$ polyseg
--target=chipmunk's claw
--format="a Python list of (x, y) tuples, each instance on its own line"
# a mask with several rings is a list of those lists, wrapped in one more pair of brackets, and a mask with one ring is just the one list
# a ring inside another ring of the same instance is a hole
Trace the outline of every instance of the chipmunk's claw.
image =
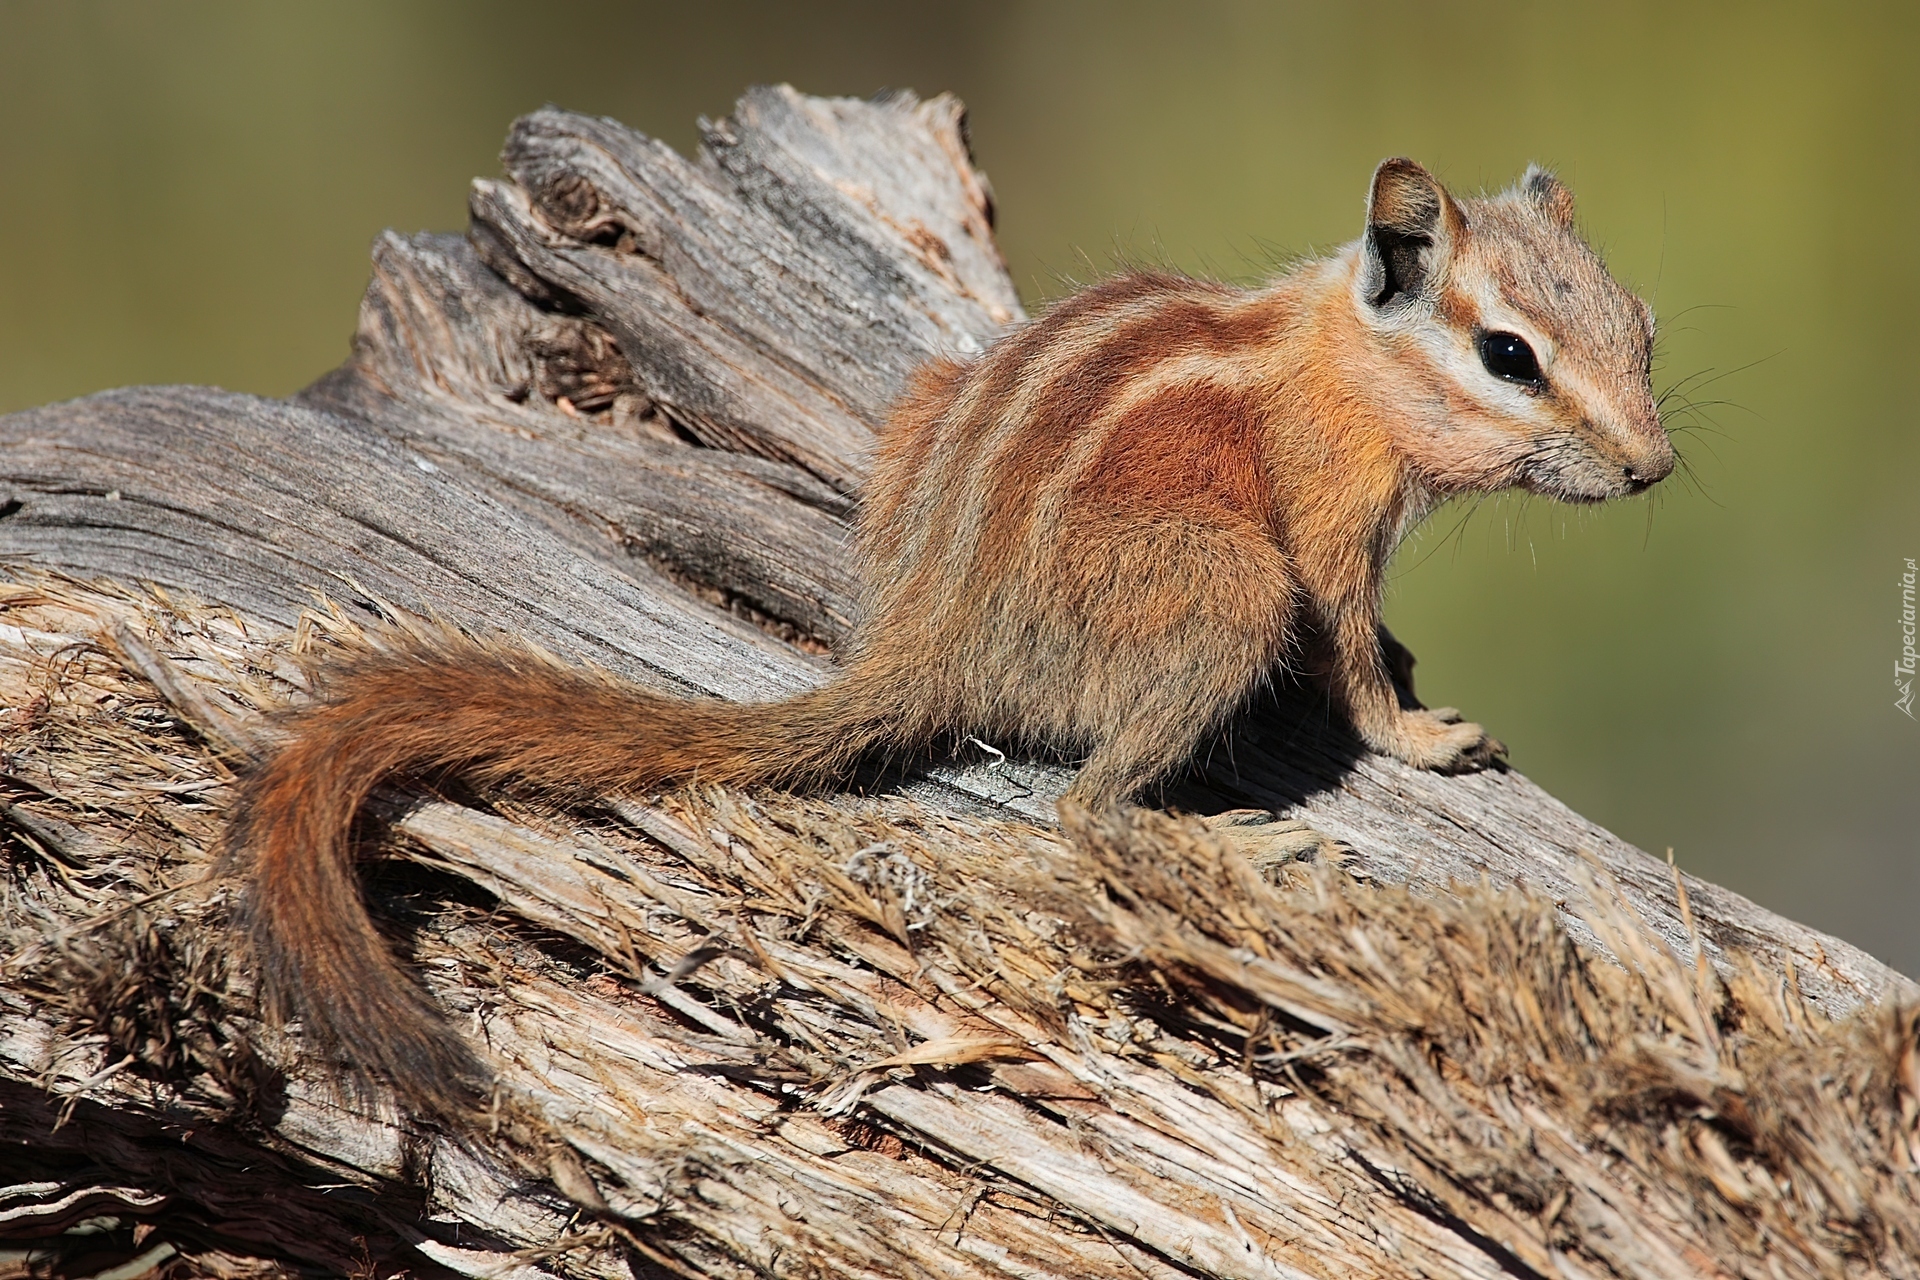
[(1477, 740), (1463, 748), (1454, 759), (1438, 767), (1437, 771), (1454, 775), (1504, 769), (1507, 747), (1502, 741), (1481, 731), (1481, 736)]
[(1506, 746), (1476, 723), (1467, 722), (1456, 708), (1445, 707), (1435, 709), (1401, 712), (1389, 738), (1377, 748), (1416, 767), (1446, 774), (1457, 774), (1477, 772), (1496, 767), (1506, 753)]

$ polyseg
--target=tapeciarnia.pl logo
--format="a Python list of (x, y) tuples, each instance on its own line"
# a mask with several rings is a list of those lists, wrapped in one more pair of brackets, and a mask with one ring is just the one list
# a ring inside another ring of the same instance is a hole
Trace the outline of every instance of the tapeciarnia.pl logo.
[(1905, 561), (1905, 571), (1900, 578), (1902, 603), (1899, 620), (1902, 637), (1902, 649), (1895, 665), (1895, 685), (1898, 695), (1894, 705), (1911, 719), (1915, 719), (1913, 682), (1916, 669), (1916, 560), (1908, 557)]

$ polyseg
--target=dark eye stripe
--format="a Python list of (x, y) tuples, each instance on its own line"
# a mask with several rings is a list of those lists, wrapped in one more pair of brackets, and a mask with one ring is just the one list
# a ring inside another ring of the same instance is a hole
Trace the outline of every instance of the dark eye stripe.
[(1534, 387), (1544, 386), (1544, 379), (1532, 348), (1521, 336), (1507, 332), (1488, 332), (1481, 335), (1478, 346), (1483, 365), (1497, 377)]

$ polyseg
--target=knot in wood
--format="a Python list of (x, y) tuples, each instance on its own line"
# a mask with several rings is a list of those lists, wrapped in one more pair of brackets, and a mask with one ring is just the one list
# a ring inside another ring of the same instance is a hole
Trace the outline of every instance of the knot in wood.
[(598, 239), (596, 233), (617, 235), (621, 228), (603, 212), (606, 208), (600, 193), (590, 180), (577, 173), (562, 173), (541, 184), (533, 196), (541, 216), (558, 232), (581, 239)]

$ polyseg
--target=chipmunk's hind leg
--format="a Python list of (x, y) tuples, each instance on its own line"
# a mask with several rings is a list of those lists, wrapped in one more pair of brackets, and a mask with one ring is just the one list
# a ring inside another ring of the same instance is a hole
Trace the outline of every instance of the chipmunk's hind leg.
[(1325, 834), (1303, 820), (1285, 818), (1267, 809), (1234, 809), (1200, 818), (1201, 824), (1236, 847), (1269, 880), (1278, 879), (1286, 866), (1302, 863), (1342, 866), (1354, 874), (1365, 874), (1353, 848), (1344, 841)]
[(1162, 708), (1155, 708), (1127, 724), (1118, 734), (1098, 745), (1061, 799), (1098, 812), (1133, 798), (1188, 760), (1209, 725), (1197, 724), (1188, 719), (1166, 714)]
[(1287, 565), (1271, 550), (1213, 529), (1176, 530), (1160, 534), (1149, 554), (1134, 557), (1130, 572), (1114, 571), (1105, 580), (1128, 585), (1132, 599), (1091, 599), (1086, 613), (1093, 619), (1075, 675), (1077, 685), (1075, 735), (1094, 749), (1064, 798), (1097, 809), (1132, 799), (1188, 761), (1199, 744), (1226, 720), (1284, 653), (1293, 600)]

